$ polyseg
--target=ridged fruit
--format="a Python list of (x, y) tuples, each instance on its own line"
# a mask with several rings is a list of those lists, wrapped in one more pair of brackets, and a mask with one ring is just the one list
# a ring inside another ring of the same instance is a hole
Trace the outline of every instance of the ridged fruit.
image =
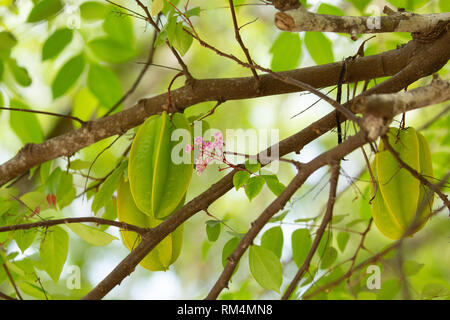
[[(180, 253), (182, 244), (183, 229), (182, 225), (164, 239), (140, 262), (141, 266), (151, 271), (166, 271), (170, 265), (176, 261)], [(133, 199), (128, 182), (121, 178), (118, 188), (117, 195), (117, 213), (119, 221), (145, 228), (153, 228), (163, 222), (163, 220), (159, 220), (145, 214), (137, 208)], [(141, 242), (140, 237), (136, 232), (121, 230), (122, 239), (127, 248), (131, 251)]]
[[(166, 218), (183, 202), (193, 171), (193, 159), (177, 164), (172, 160), (172, 150), (181, 151), (176, 155), (182, 157), (187, 143), (192, 144), (191, 125), (182, 113), (175, 113), (170, 117), (165, 111), (160, 115), (155, 115), (148, 118), (138, 130), (130, 152), (128, 174), (132, 195), (137, 207), (146, 214), (158, 219)], [(175, 129), (184, 129), (189, 139), (184, 138), (175, 141), (171, 141), (172, 134)]]
[[(372, 165), (372, 169), (377, 185), (377, 191), (371, 207), (374, 221), (378, 229), (386, 236), (392, 239), (400, 239), (412, 224), (418, 224), (413, 233), (417, 232), (423, 227), (432, 208), (433, 197), (429, 198), (422, 211), (417, 216), (416, 211), (421, 206), (428, 189), (406, 169), (402, 168), (390, 151), (384, 148), (383, 140), (379, 145), (379, 150)], [(399, 155), (401, 160), (407, 164), (427, 179), (432, 177), (433, 173), (430, 148), (424, 137), (413, 128), (409, 127), (403, 131), (396, 128), (390, 128), (387, 134), (389, 143)]]

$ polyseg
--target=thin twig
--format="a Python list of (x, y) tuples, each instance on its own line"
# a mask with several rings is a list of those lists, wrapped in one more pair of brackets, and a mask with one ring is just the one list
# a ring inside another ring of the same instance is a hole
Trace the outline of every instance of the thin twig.
[(331, 171), (330, 184), (330, 189), (326, 212), (320, 226), (316, 233), (315, 239), (309, 252), (304, 262), (297, 272), (295, 276), (289, 285), (282, 297), (283, 301), (289, 299), (293, 292), (296, 288), (300, 280), (303, 275), (309, 268), (310, 263), (315, 253), (324, 234), (326, 228), (328, 224), (332, 219), (333, 210), (336, 197), (336, 192), (337, 188), (340, 169), (339, 163), (332, 165)]
[(3, 266), (10, 282), (14, 289), (17, 295), (20, 300), (24, 300), (23, 299), (18, 288), (17, 287), (15, 282), (10, 272), (8, 267), (7, 267), (6, 263), (3, 263)]
[(77, 117), (69, 115), (62, 114), (44, 111), (35, 110), (31, 109), (16, 108), (8, 107), (0, 107), (0, 110), (4, 110), (20, 112), (24, 112), (31, 113), (40, 114), (57, 117), (62, 118), (64, 118), (79, 122), (82, 126), (86, 124), (86, 122)]
[(142, 235), (146, 233), (149, 229), (140, 227), (130, 224), (101, 218), (95, 217), (76, 217), (74, 218), (69, 218), (46, 220), (32, 223), (11, 225), (9, 226), (4, 226), (0, 227), (0, 233), (18, 230), (26, 230), (34, 228), (43, 227), (49, 227), (62, 224), (79, 223), (94, 223), (98, 225), (105, 225), (114, 226), (127, 231), (132, 231)]

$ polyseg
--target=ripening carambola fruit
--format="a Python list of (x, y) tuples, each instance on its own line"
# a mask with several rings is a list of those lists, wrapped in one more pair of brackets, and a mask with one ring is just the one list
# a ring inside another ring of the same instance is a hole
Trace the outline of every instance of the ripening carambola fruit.
[[(131, 192), (137, 207), (146, 214), (158, 219), (164, 219), (174, 212), (175, 208), (184, 203), (185, 196), (193, 171), (193, 158), (188, 161), (174, 161), (173, 156), (182, 157), (186, 144), (192, 144), (191, 125), (182, 113), (175, 113), (170, 116), (165, 111), (160, 115), (155, 115), (148, 118), (138, 130), (132, 145), (129, 158), (128, 176), (130, 183)], [(172, 133), (177, 129), (183, 129), (184, 137), (176, 135), (179, 139), (172, 142)], [(173, 149), (179, 151), (174, 153)]]
[[(431, 197), (422, 204), (428, 188), (404, 168), (402, 168), (390, 151), (384, 148), (383, 140), (379, 145), (379, 150), (372, 165), (372, 169), (377, 185), (377, 191), (371, 207), (374, 221), (378, 229), (386, 236), (392, 239), (400, 239), (413, 223), (418, 225), (413, 231), (413, 234), (423, 227), (432, 208), (433, 197)], [(433, 172), (430, 149), (424, 137), (413, 128), (409, 127), (403, 131), (396, 128), (390, 128), (387, 134), (389, 143), (403, 161), (428, 180), (433, 176)], [(416, 214), (419, 207), (423, 208), (420, 213)]]
[[(178, 257), (181, 251), (183, 230), (183, 225), (182, 225), (164, 239), (140, 262), (141, 266), (151, 271), (165, 271)], [(163, 220), (159, 220), (145, 214), (139, 210), (136, 206), (130, 191), (130, 187), (128, 182), (121, 178), (118, 188), (117, 195), (117, 213), (119, 221), (145, 228), (153, 228), (163, 222)], [(123, 242), (130, 251), (136, 247), (141, 242), (140, 237), (136, 232), (121, 230)]]

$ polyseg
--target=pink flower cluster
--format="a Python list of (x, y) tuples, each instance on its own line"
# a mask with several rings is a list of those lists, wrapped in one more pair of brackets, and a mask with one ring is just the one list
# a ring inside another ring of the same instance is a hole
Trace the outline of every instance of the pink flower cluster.
[(223, 151), (223, 138), (222, 133), (219, 131), (213, 135), (215, 141), (205, 141), (201, 136), (195, 137), (194, 141), (194, 145), (186, 145), (185, 152), (189, 153), (196, 149), (198, 150), (198, 154), (197, 158), (195, 162), (197, 174), (200, 175), (206, 168), (209, 163), (214, 160), (222, 162), (227, 163)]

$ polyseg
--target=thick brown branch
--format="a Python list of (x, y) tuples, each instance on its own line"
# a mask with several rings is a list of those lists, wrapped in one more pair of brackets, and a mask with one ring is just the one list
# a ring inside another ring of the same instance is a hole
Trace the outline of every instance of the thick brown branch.
[(293, 32), (307, 31), (330, 32), (354, 34), (377, 33), (395, 32), (426, 33), (436, 28), (440, 28), (445, 29), (445, 25), (450, 22), (450, 13), (444, 13), (420, 15), (407, 12), (397, 12), (387, 16), (371, 16), (367, 17), (363, 16), (358, 17), (354, 16), (339, 16), (311, 13), (301, 6), (299, 8), (282, 12), (278, 12), (275, 16), (275, 25), (281, 30)]
[(361, 96), (355, 99), (352, 111), (365, 114), (371, 114), (377, 117), (391, 119), (396, 115), (412, 110), (426, 106), (428, 106), (450, 100), (450, 81), (443, 81), (436, 77), (429, 85), (411, 90), (388, 94), (376, 94), (369, 96)]
[[(27, 146), (19, 152), (16, 156), (0, 166), (0, 186), (20, 175), (39, 164), (63, 156), (71, 156), (81, 149), (95, 142), (126, 131), (139, 125), (149, 116), (161, 112), (167, 105), (168, 98), (166, 93), (139, 101), (136, 106), (102, 119), (91, 122), (79, 129), (48, 140), (40, 144)], [(414, 79), (407, 79), (394, 86), (381, 85), (375, 92), (396, 92), (417, 79), (417, 76), (422, 76), (435, 71), (435, 67), (439, 69), (448, 60), (450, 41), (439, 39), (436, 43), (424, 45), (412, 42), (399, 49), (386, 52), (382, 54), (360, 58), (348, 65), (346, 82), (351, 82), (392, 75), (404, 68), (414, 53), (425, 51), (430, 56), (429, 63), (431, 67), (426, 65)], [(289, 85), (268, 75), (260, 75), (260, 91), (255, 86), (255, 81), (254, 77), (225, 79), (213, 79), (197, 80), (194, 87), (188, 85), (171, 92), (172, 101), (179, 111), (198, 103), (208, 101), (215, 101), (219, 98), (226, 100), (245, 99), (299, 91), (297, 86)], [(279, 73), (317, 88), (330, 86), (337, 83), (342, 62), (306, 68)], [(308, 135), (317, 137), (334, 127), (335, 123), (329, 123), (328, 115), (319, 122), (320, 126), (313, 131), (309, 131)], [(443, 62), (434, 58), (437, 53)]]

